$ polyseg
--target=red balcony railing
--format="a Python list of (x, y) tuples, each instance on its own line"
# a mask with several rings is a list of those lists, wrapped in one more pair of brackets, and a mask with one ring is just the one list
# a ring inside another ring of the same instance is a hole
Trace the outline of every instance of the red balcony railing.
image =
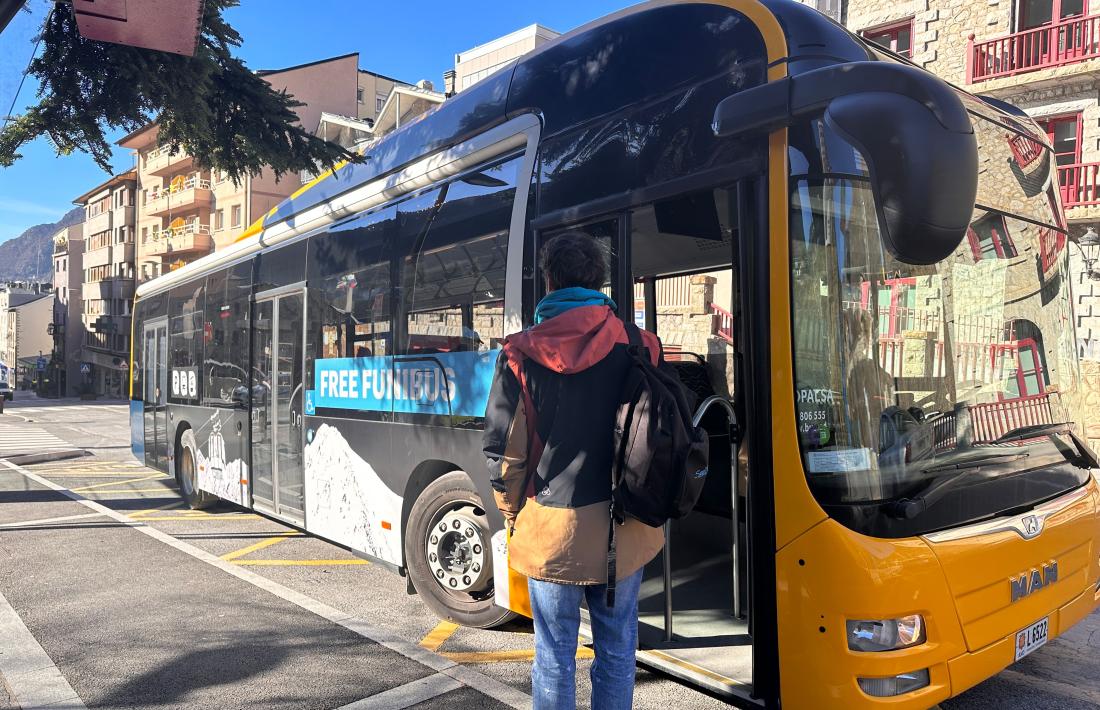
[(1079, 163), (1059, 166), (1058, 171), (1060, 188), (1063, 205), (1066, 209), (1083, 206), (1100, 205), (1100, 163)]
[(970, 411), (973, 421), (973, 443), (985, 443), (994, 441), (1011, 430), (1022, 427), (1055, 423), (1049, 393), (1040, 395), (1027, 396), (991, 403), (970, 405)]
[(711, 311), (716, 321), (714, 330), (715, 334), (727, 342), (733, 344), (733, 314), (712, 303), (710, 306)]
[(1089, 59), (1100, 57), (1100, 15), (1071, 19), (1055, 24), (1019, 32), (991, 40), (975, 42), (973, 34), (969, 37), (967, 60), (967, 82), (971, 83), (1085, 61)]

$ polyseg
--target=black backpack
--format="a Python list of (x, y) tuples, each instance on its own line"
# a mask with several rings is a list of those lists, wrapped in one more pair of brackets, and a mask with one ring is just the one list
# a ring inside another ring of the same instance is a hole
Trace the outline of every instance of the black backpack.
[(703, 489), (708, 471), (709, 444), (706, 432), (692, 423), (694, 413), (690, 403), (696, 397), (683, 386), (674, 369), (659, 358), (659, 365), (654, 366), (636, 325), (625, 323), (629, 344), (630, 364), (617, 411), (614, 432), (614, 449), (608, 564), (608, 604), (613, 606), (615, 574), (615, 527), (630, 516), (652, 527), (660, 527), (671, 519), (682, 518), (693, 509)]

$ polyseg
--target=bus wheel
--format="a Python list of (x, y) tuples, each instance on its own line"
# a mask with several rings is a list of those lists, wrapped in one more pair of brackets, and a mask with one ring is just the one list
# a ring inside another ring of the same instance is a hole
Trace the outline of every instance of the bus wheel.
[(514, 618), (515, 613), (494, 604), (490, 531), (481, 499), (469, 478), (461, 470), (447, 474), (429, 484), (416, 500), (411, 510), (404, 542), (408, 571), (414, 586), (430, 609), (440, 617), (468, 627), (487, 628), (498, 626)]
[(198, 490), (197, 483), (198, 472), (197, 455), (198, 447), (192, 430), (188, 429), (182, 434), (176, 454), (175, 474), (181, 496), (191, 509), (197, 510), (210, 507), (216, 502), (217, 498), (207, 493)]

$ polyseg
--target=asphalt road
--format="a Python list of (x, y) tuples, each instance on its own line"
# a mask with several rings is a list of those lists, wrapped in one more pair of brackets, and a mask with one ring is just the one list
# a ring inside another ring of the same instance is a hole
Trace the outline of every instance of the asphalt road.
[[(92, 453), (82, 458), (23, 466), (17, 471), (0, 461), (0, 672), (0, 710), (28, 705), (27, 693), (69, 708), (360, 708), (375, 707), (503, 708), (529, 705), (532, 642), (530, 624), (518, 622), (505, 630), (479, 631), (441, 624), (415, 596), (406, 595), (404, 580), (339, 548), (228, 504), (210, 511), (186, 511), (168, 477), (139, 465), (129, 457), (127, 411), (124, 404), (20, 399), (0, 415), (0, 457), (72, 445)], [(943, 708), (1100, 708), (1100, 614), (992, 680), (947, 703)], [(724, 707), (720, 701), (658, 674), (639, 668), (635, 708)], [(585, 698), (590, 652), (580, 651), (579, 696)]]

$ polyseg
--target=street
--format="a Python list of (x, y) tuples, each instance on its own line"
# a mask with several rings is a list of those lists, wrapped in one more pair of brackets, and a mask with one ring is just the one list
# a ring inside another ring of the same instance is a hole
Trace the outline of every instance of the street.
[[(504, 630), (477, 631), (439, 622), (416, 597), (405, 593), (405, 580), (338, 547), (228, 504), (208, 511), (187, 511), (170, 478), (136, 463), (129, 454), (127, 407), (122, 403), (40, 400), (22, 393), (0, 416), (0, 682), (0, 707), (203, 708), (273, 707), (284, 708), (524, 707), (530, 704), (531, 626), (517, 621)], [(1090, 619), (994, 679), (943, 705), (947, 708), (1100, 708), (1100, 613)], [(722, 707), (724, 703), (659, 674), (639, 668), (635, 708)], [(3, 459), (75, 448), (87, 450), (87, 457), (15, 465)], [(583, 647), (578, 654), (579, 695), (586, 698), (591, 651)]]

